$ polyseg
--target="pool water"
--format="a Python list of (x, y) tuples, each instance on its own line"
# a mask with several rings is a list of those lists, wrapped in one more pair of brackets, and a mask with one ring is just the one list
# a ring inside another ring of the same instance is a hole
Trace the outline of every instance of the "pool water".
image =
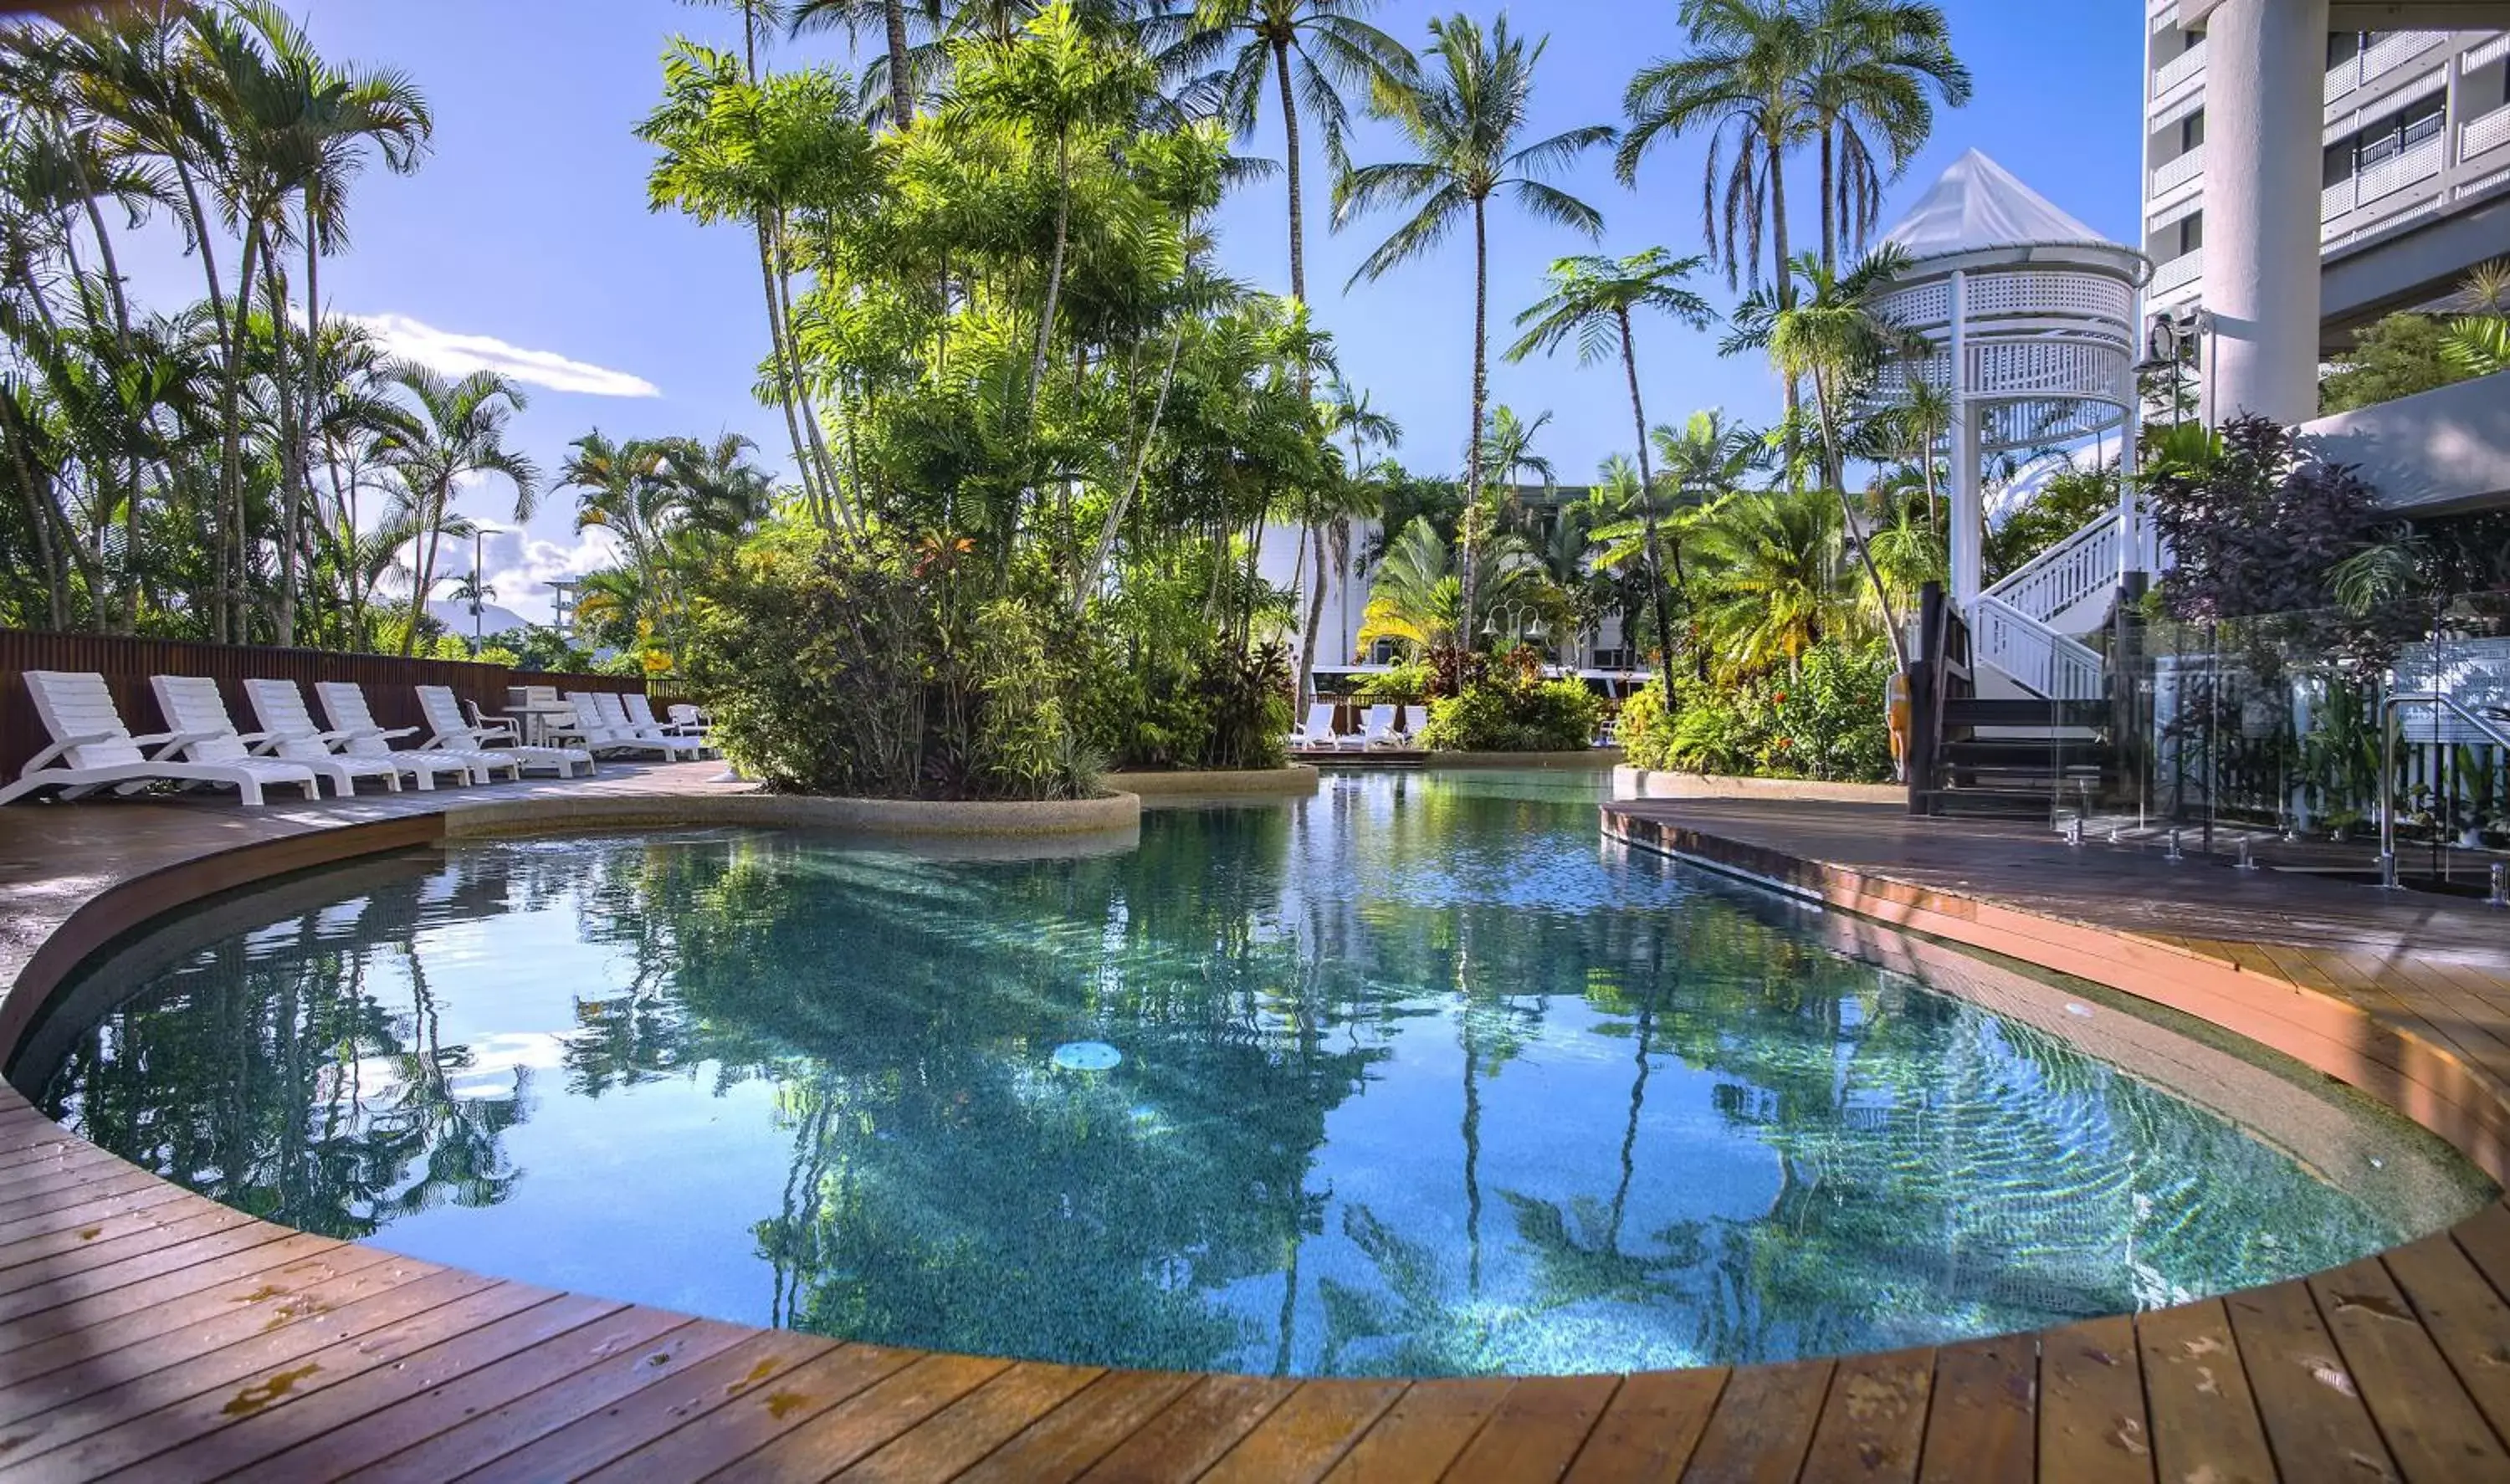
[(45, 1064), (16, 1070), (79, 1133), (212, 1198), (281, 1222), (539, 1284), (871, 1342), (1074, 1362), (1312, 1375), (1556, 1373), (1755, 1361), (1950, 1340), (2175, 1302), (2341, 1263), (2463, 1216), (2493, 1191), (2439, 1143), (2319, 1078), (2098, 994), (1808, 908), (1598, 839), (1599, 777), (1572, 772), (1332, 776), (1312, 801), (1151, 813), (1137, 848), (1013, 860), (742, 829), (475, 844), (379, 858), (231, 898), (134, 943), (65, 1002)]

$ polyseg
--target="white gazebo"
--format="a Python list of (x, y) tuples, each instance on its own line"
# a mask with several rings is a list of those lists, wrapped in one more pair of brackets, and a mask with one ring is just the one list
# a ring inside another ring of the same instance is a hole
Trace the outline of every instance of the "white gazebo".
[[(2136, 418), (2137, 295), (2151, 270), (2142, 253), (2103, 239), (1973, 149), (1957, 161), (1884, 240), (1910, 260), (1879, 306), (1882, 314), (1928, 341), (1931, 355), (1893, 366), (1874, 392), (1879, 401), (1902, 400), (1914, 376), (1949, 394), (1952, 404), (1951, 593), (1980, 641), (1986, 622), (2050, 627), (2065, 610), (2111, 591), (2135, 558), (2133, 496), (2122, 499), (2120, 512), (2061, 547), (2063, 573), (2049, 575), (2032, 591), (2005, 592), (2019, 572), (1991, 591), (1982, 590), (1982, 464), (1994, 452), (2068, 445), (2116, 431), (2132, 439)], [(2082, 687), (2053, 644), (2024, 632), (2017, 680), (2045, 696)], [(1996, 644), (1983, 643), (1984, 657), (1999, 665)]]

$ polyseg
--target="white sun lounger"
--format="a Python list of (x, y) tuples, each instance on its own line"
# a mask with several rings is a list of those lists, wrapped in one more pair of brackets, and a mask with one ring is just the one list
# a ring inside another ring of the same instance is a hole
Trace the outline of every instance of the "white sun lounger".
[(1347, 750), (1363, 750), (1400, 746), (1410, 739), (1396, 724), (1397, 708), (1394, 704), (1371, 705), (1365, 713), (1361, 730), (1356, 736), (1341, 739), (1337, 746)]
[(432, 791), (437, 775), (452, 775), (458, 783), (471, 780), (474, 770), (469, 761), (443, 752), (396, 751), (389, 746), (387, 734), (378, 728), (323, 730), (312, 717), (301, 689), (294, 681), (257, 678), (244, 681), (247, 698), (264, 734), (280, 740), (278, 756), (293, 760), (319, 747), (323, 758), (361, 777), (389, 777), (398, 790), (400, 778), (411, 778), (421, 791)]
[(176, 732), (190, 738), (180, 747), (186, 761), (257, 764), (275, 761), (330, 780), (335, 796), (353, 795), (357, 777), (384, 777), (393, 791), (400, 790), (398, 771), (329, 758), (326, 747), (315, 742), (273, 760), (269, 755), (282, 742), (266, 732), (240, 734), (214, 678), (195, 676), (152, 675), (149, 684), (162, 715)]
[(704, 739), (709, 735), (710, 726), (701, 708), (694, 704), (680, 703), (667, 705), (666, 713), (669, 720), (666, 730), (680, 735)]
[(1320, 750), (1335, 747), (1339, 742), (1333, 726), (1337, 705), (1332, 703), (1312, 704), (1306, 721), (1289, 735), (1288, 744), (1292, 749)]
[(657, 754), (668, 762), (699, 756), (704, 745), (695, 740), (642, 735), (631, 725), (618, 695), (604, 692), (568, 692), (565, 699), (574, 709), (588, 747), (594, 752), (628, 752)]
[(419, 728), (383, 729), (377, 725), (361, 686), (354, 682), (325, 681), (315, 683), (316, 695), (335, 732), (345, 738), (345, 750), (351, 755), (404, 760), (442, 772), (458, 773), (467, 781), (485, 785), (500, 771), (519, 780), (522, 760), (492, 751), (424, 743), (417, 749), (401, 750), (390, 745), (397, 739), (418, 735)]
[[(247, 808), (262, 805), (264, 784), (295, 784), (310, 798), (318, 797), (318, 780), (310, 770), (268, 758), (174, 760), (173, 753), (212, 739), (176, 732), (136, 738), (128, 731), (102, 676), (92, 673), (27, 671), (24, 676), (36, 713), (53, 741), (26, 763), (18, 781), (0, 788), (0, 805), (51, 786), (62, 789), (64, 798), (76, 799), (104, 787), (132, 788), (154, 780), (234, 786)], [(149, 745), (162, 748), (153, 758), (141, 750)]]
[(596, 768), (590, 752), (571, 747), (519, 745), (512, 729), (473, 725), (466, 721), (458, 699), (449, 687), (424, 685), (415, 687), (423, 716), (433, 734), (431, 744), (452, 749), (483, 752), (501, 759), (510, 759), (521, 770), (548, 769), (564, 778), (574, 776), (575, 765), (582, 764), (589, 773)]
[(682, 723), (676, 717), (682, 707), (672, 706), (673, 720), (666, 722), (656, 718), (649, 697), (642, 693), (630, 692), (618, 696), (629, 726), (640, 736), (698, 742), (701, 757), (712, 751), (704, 736), (704, 728)]

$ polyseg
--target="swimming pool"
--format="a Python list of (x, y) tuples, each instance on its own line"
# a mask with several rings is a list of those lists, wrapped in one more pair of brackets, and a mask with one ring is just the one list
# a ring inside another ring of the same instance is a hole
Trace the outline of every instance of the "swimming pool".
[(2162, 1304), (2329, 1267), (2452, 1222), (2492, 1189), (2438, 1141), (2306, 1071), (2106, 995), (1805, 907), (1598, 840), (1598, 779), (1573, 773), (1336, 776), (1312, 801), (1152, 813), (1137, 849), (1008, 860), (792, 833), (709, 829), (477, 845), (389, 856), (257, 890), (187, 914), (102, 960), (16, 1072), (75, 1131), (211, 1198), (296, 1226), (534, 1283), (881, 1343), (1075, 1362), (1312, 1375), (1551, 1373), (1751, 1361), (1941, 1341)]

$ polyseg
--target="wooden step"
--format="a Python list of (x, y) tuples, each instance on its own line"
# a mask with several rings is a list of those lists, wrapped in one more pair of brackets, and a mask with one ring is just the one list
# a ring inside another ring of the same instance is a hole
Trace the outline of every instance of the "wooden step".
[(1964, 727), (2104, 727), (2111, 722), (2111, 705), (2107, 701), (2063, 702), (2024, 699), (1948, 699), (1943, 705), (1943, 724), (1947, 730)]
[(1966, 771), (1987, 770), (2018, 770), (2043, 773), (2104, 771), (2115, 762), (2115, 750), (2106, 742), (2075, 739), (2040, 741), (2019, 739), (1955, 741), (1944, 745), (1942, 754), (1946, 767)]

